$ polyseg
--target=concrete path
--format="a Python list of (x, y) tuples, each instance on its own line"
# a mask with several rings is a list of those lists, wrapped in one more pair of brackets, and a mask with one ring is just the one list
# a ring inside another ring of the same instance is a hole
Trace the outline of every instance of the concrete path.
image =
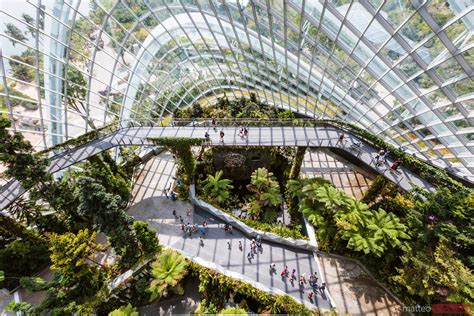
[[(268, 287), (282, 290), (299, 301), (310, 306), (316, 306), (322, 309), (330, 309), (330, 304), (327, 296), (318, 291), (314, 303), (308, 300), (307, 295), (311, 290), (308, 284), (300, 288), (297, 280), (291, 283), (289, 278), (281, 278), (280, 273), (286, 264), (291, 271), (296, 268), (296, 276), (306, 273), (307, 277), (316, 271), (320, 275), (311, 252), (288, 247), (278, 244), (263, 242), (262, 251), (255, 254), (253, 259), (248, 260), (247, 255), (250, 251), (250, 241), (241, 232), (234, 230), (233, 234), (226, 233), (223, 228), (224, 223), (200, 209), (192, 211), (191, 216), (187, 216), (187, 209), (192, 209), (192, 205), (179, 201), (174, 202), (164, 197), (152, 197), (144, 200), (130, 207), (128, 213), (138, 220), (145, 220), (158, 232), (160, 243), (171, 247), (191, 257), (198, 257), (202, 259), (219, 265), (227, 270), (241, 274)], [(201, 234), (197, 233), (186, 237), (180, 229), (180, 220), (172, 215), (173, 210), (177, 210), (177, 215), (183, 217), (184, 223), (197, 223), (201, 225), (205, 219), (209, 223), (203, 246), (201, 246), (198, 238)], [(277, 273), (270, 273), (269, 266), (271, 262), (276, 264)], [(238, 241), (242, 242), (243, 250), (238, 249)], [(228, 249), (227, 241), (231, 241), (231, 249)]]
[[(341, 131), (334, 127), (250, 127), (248, 139), (243, 139), (238, 136), (238, 127), (219, 127), (225, 133), (224, 142), (220, 142), (219, 133), (215, 132), (209, 127), (140, 127), (123, 129), (58, 155), (52, 158), (48, 171), (53, 173), (61, 170), (110, 148), (118, 146), (137, 145), (141, 146), (154, 145), (148, 138), (155, 137), (192, 137), (203, 138), (206, 131), (210, 132), (213, 146), (233, 146), (237, 145), (258, 146), (305, 146), (326, 148), (331, 147), (338, 147), (364, 163), (375, 172), (382, 173), (389, 179), (405, 190), (409, 190), (416, 186), (422, 187), (431, 190), (435, 190), (432, 185), (402, 166), (397, 173), (388, 172), (385, 168), (381, 170), (374, 166), (373, 157), (377, 154), (377, 149), (372, 147), (361, 140), (351, 135), (347, 135), (342, 145), (337, 143)], [(0, 210), (4, 209), (25, 192), (18, 181), (13, 179), (0, 189)], [(353, 152), (349, 148), (352, 144), (362, 142), (361, 151)]]
[(387, 316), (392, 315), (394, 316), (403, 315), (402, 305), (398, 302), (396, 298), (389, 293), (383, 288), (357, 264), (352, 261), (339, 256), (335, 257), (325, 254), (319, 254), (319, 258), (329, 291), (340, 313), (347, 313), (351, 315), (380, 315)]

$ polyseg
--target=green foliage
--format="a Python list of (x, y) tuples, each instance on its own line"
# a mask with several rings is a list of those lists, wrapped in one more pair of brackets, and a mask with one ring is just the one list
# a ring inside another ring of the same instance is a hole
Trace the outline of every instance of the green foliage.
[(353, 199), (326, 182), (321, 180), (302, 180), (300, 184), (295, 181), (289, 182), (287, 189), (291, 196), (300, 200), (300, 210), (316, 228), (316, 233), (321, 247), (336, 247), (341, 240), (348, 240), (346, 248), (381, 257), (388, 249), (399, 248), (406, 248), (406, 243), (402, 240), (411, 238), (405, 233), (406, 227), (395, 214), (385, 212), (384, 210), (370, 211), (368, 205)]
[(159, 255), (154, 263), (152, 263), (152, 269), (151, 273), (154, 279), (151, 283), (149, 290), (152, 293), (151, 300), (155, 300), (157, 298), (162, 296), (166, 297), (169, 292), (177, 293), (178, 292), (182, 292), (182, 288), (179, 283), (187, 273), (188, 264), (183, 256), (174, 250), (168, 249)]
[(11, 301), (5, 308), (5, 310), (13, 312), (28, 312), (31, 310), (32, 306), (31, 304), (22, 301), (20, 302)]
[(27, 39), (28, 38), (24, 36), (22, 31), (12, 23), (6, 23), (5, 26), (6, 26), (5, 35), (6, 35), (12, 38), (13, 39), (9, 39), (13, 46), (15, 46), (17, 42), (17, 41), (22, 42), (26, 41)]
[(177, 157), (179, 166), (184, 172), (185, 177), (186, 178), (182, 180), (187, 184), (192, 183), (195, 169), (195, 161), (191, 149), (192, 146), (198, 146), (204, 143), (205, 139), (203, 138), (190, 138), (168, 137), (162, 137), (160, 138), (151, 138), (150, 140), (156, 145), (165, 146)]
[(224, 206), (228, 203), (230, 196), (230, 190), (234, 187), (231, 185), (232, 181), (228, 179), (222, 179), (223, 171), (221, 170), (216, 172), (214, 176), (208, 175), (204, 181), (204, 185), (203, 189), (204, 193), (211, 201), (215, 202), (219, 206)]
[[(348, 240), (347, 247), (356, 251), (360, 251), (366, 254), (373, 254), (380, 257), (384, 254), (389, 247), (406, 247), (403, 243), (402, 239), (408, 239), (411, 237), (403, 231), (406, 231), (406, 226), (400, 223), (400, 219), (392, 213), (387, 213), (382, 209), (372, 212), (357, 211), (353, 208), (351, 212), (343, 215), (341, 220), (345, 221), (343, 230), (342, 235), (342, 240)], [(349, 220), (357, 216), (358, 220), (354, 223)], [(347, 216), (349, 213), (350, 217)]]
[(108, 237), (111, 244), (117, 254), (121, 256), (121, 263), (122, 267), (127, 268), (134, 264), (139, 254), (135, 250), (139, 248), (138, 241), (135, 233), (131, 226), (134, 220), (125, 213), (121, 207), (122, 203), (120, 196), (107, 192), (105, 187), (100, 183), (89, 177), (80, 176), (78, 180), (78, 188), (77, 193), (79, 197), (79, 202), (78, 213), (91, 221), (97, 229), (104, 233)]
[(239, 294), (245, 298), (254, 300), (260, 304), (259, 312), (267, 311), (269, 306), (276, 307), (281, 314), (309, 314), (309, 310), (303, 305), (296, 302), (292, 297), (287, 295), (283, 296), (273, 295), (267, 292), (257, 289), (248, 283), (237, 280), (197, 264), (193, 262), (189, 262), (190, 271), (192, 275), (200, 280), (199, 290), (203, 295), (199, 310), (195, 313), (214, 313), (223, 308), (224, 299), (231, 293)]
[(100, 272), (97, 266), (91, 265), (90, 262), (94, 262), (93, 258), (96, 250), (101, 249), (95, 242), (96, 237), (96, 233), (89, 233), (88, 229), (84, 229), (75, 234), (70, 232), (61, 235), (53, 233), (49, 235), (51, 266), (51, 270), (57, 270), (61, 277), (62, 285), (69, 288), (80, 286), (82, 292), (91, 294), (98, 289)]
[(20, 277), (33, 275), (45, 267), (49, 263), (48, 252), (48, 248), (46, 240), (40, 236), (35, 230), (29, 230), (25, 227), (11, 218), (4, 215), (0, 215), (0, 271), (3, 271), (5, 279), (0, 282), (0, 286), (12, 289), (18, 285)]
[(6, 175), (10, 177), (15, 178), (22, 183), (22, 185), (25, 189), (29, 189), (39, 183), (43, 183), (51, 178), (50, 174), (46, 172), (46, 168), (49, 163), (47, 159), (44, 159), (37, 155), (33, 155), (33, 146), (27, 141), (25, 141), (23, 135), (20, 133), (11, 134), (7, 129), (10, 125), (9, 119), (2, 115), (0, 115), (0, 160), (7, 168)]
[(474, 277), (471, 271), (465, 267), (461, 261), (456, 258), (456, 254), (452, 251), (446, 243), (440, 242), (433, 253), (428, 253), (421, 251), (414, 251), (406, 253), (401, 259), (403, 263), (403, 268), (396, 268), (399, 274), (392, 279), (404, 286), (409, 293), (419, 297), (428, 302), (449, 300), (447, 301), (458, 303), (471, 303), (474, 298)]
[(129, 303), (127, 306), (123, 306), (113, 311), (108, 314), (110, 316), (138, 316), (139, 314), (135, 308)]
[(35, 54), (32, 49), (27, 49), (19, 55), (12, 55), (10, 61), (9, 59), (9, 64), (11, 68), (13, 76), (23, 81), (30, 82), (36, 79), (36, 74), (35, 68), (36, 61)]
[(382, 175), (378, 175), (372, 182), (368, 190), (365, 193), (362, 202), (367, 203), (373, 203), (380, 196), (392, 195), (393, 193), (397, 191), (397, 187), (389, 180)]
[(141, 221), (134, 221), (132, 226), (134, 230), (141, 247), (139, 248), (144, 256), (152, 256), (156, 254), (156, 253), (160, 251), (160, 247), (158, 238), (155, 231), (149, 227), (148, 223)]
[(74, 67), (75, 66), (67, 67), (67, 75), (66, 73), (67, 80), (63, 80), (63, 93), (66, 98), (67, 105), (74, 110), (79, 113), (80, 113), (82, 118), (87, 122), (90, 127), (95, 130), (96, 128), (93, 120), (87, 115), (88, 111), (86, 103), (84, 101), (87, 95), (87, 82), (82, 72)]
[(103, 152), (100, 154), (89, 158), (80, 174), (92, 178), (99, 182), (106, 190), (109, 193), (120, 196), (121, 200), (121, 207), (125, 207), (127, 205), (130, 198), (131, 184), (131, 179), (112, 158), (109, 152)]
[(243, 315), (247, 315), (247, 312), (243, 309), (239, 307), (226, 307), (226, 308), (222, 310), (217, 314), (220, 315), (235, 315), (239, 314)]
[(28, 290), (33, 292), (47, 290), (48, 286), (47, 282), (43, 279), (39, 277), (24, 277), (20, 278), (20, 285)]
[(272, 173), (265, 168), (259, 168), (253, 172), (251, 176), (251, 182), (247, 187), (249, 191), (253, 192), (255, 194), (253, 198), (252, 197), (247, 205), (247, 210), (253, 219), (261, 219), (263, 209), (273, 209), (281, 204), (282, 200), (282, 197), (280, 193), (279, 185)]

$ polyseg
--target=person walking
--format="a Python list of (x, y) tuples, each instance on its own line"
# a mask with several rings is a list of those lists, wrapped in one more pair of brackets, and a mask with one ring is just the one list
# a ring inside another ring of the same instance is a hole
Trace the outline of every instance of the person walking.
[(177, 217), (177, 214), (175, 208), (172, 212), (172, 213), (176, 220)]
[(243, 248), (242, 241), (239, 240), (239, 249), (241, 252)]
[(183, 224), (184, 222), (184, 218), (183, 220), (182, 216), (179, 216), (180, 223)]
[(336, 147), (340, 142), (343, 146), (343, 141), (345, 137), (345, 134), (343, 133), (341, 133), (339, 137), (337, 142), (336, 143)]
[(214, 132), (218, 131), (217, 130), (216, 125), (216, 119), (214, 118), (212, 118), (212, 121), (211, 121)]
[(231, 242), (229, 239), (227, 242), (227, 246), (230, 251), (231, 248)]
[(207, 143), (211, 144), (210, 135), (206, 130), (205, 135), (205, 139)]
[(292, 272), (291, 277), (292, 279), (296, 279), (296, 269), (293, 269)]
[(385, 153), (385, 150), (383, 149), (381, 149), (376, 155), (374, 159), (375, 160), (375, 164), (377, 167), (380, 163), (380, 159), (381, 160)]
[(302, 278), (303, 282), (306, 283), (306, 273), (304, 273), (299, 277)]
[(313, 301), (313, 297), (314, 293), (313, 291), (310, 291), (308, 295), (308, 299), (312, 302)]
[(204, 246), (204, 240), (203, 236), (200, 236), (199, 238), (199, 242), (201, 246)]
[(194, 116), (192, 116), (192, 125), (194, 128), (196, 121), (196, 120)]
[(167, 199), (169, 199), (168, 192), (169, 191), (165, 188), (163, 191), (163, 192)]
[(382, 158), (383, 158), (383, 161), (386, 165), (387, 161), (387, 160), (391, 152), (390, 150), (387, 150), (384, 154)]
[(322, 283), (320, 287), (319, 288), (320, 291), (323, 292), (324, 292), (326, 287), (326, 283)]
[(191, 215), (191, 210), (192, 209), (188, 208), (186, 213), (189, 218)]
[(250, 251), (247, 255), (247, 259), (248, 259), (250, 263), (251, 261), (251, 260), (253, 256), (253, 255)]
[(220, 133), (220, 139), (221, 143), (224, 143), (224, 135), (225, 135), (223, 130), (221, 130)]
[(392, 172), (398, 171), (397, 170), (401, 164), (401, 160), (399, 159), (398, 159), (391, 165), (390, 170)]
[(244, 137), (247, 138), (248, 138), (248, 134), (249, 132), (246, 126), (243, 131)]

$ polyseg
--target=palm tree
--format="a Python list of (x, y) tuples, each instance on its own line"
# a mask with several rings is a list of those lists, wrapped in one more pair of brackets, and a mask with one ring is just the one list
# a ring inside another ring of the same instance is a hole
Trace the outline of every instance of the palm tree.
[(151, 293), (151, 301), (161, 296), (167, 296), (169, 290), (174, 293), (183, 293), (183, 288), (178, 284), (186, 274), (188, 265), (183, 256), (177, 252), (169, 249), (162, 253), (152, 265), (152, 269), (151, 273), (154, 279), (151, 283), (149, 290)]
[(203, 188), (205, 194), (215, 201), (219, 204), (225, 204), (229, 200), (230, 194), (230, 190), (234, 187), (231, 185), (232, 181), (228, 179), (222, 179), (223, 171), (221, 170), (216, 172), (214, 176), (208, 175), (204, 182), (205, 184)]

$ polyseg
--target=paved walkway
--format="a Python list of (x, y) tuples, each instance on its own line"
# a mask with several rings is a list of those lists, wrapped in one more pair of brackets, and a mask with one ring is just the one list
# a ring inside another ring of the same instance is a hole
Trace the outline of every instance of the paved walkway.
[[(330, 304), (326, 295), (319, 292), (315, 297), (315, 302), (309, 302), (307, 295), (311, 289), (307, 283), (302, 292), (296, 279), (293, 283), (287, 278), (281, 278), (279, 274), (286, 264), (290, 270), (295, 269), (298, 277), (304, 272), (308, 276), (316, 271), (320, 274), (316, 266), (312, 252), (306, 251), (264, 241), (262, 251), (257, 253), (253, 259), (248, 260), (247, 255), (250, 250), (250, 241), (241, 232), (234, 230), (233, 234), (226, 233), (223, 228), (224, 223), (200, 209), (194, 210), (189, 217), (185, 214), (188, 208), (193, 209), (192, 205), (179, 201), (174, 202), (164, 197), (152, 197), (144, 200), (132, 206), (127, 212), (136, 219), (146, 221), (158, 232), (160, 243), (171, 247), (190, 257), (198, 257), (204, 260), (218, 265), (229, 271), (240, 274), (267, 287), (281, 290), (292, 296), (299, 301), (310, 306), (316, 306), (322, 309), (330, 309)], [(201, 225), (205, 219), (209, 223), (203, 246), (199, 244), (198, 233), (183, 238), (183, 233), (180, 228), (180, 220), (175, 218), (172, 214), (173, 209), (177, 211), (178, 215), (184, 217), (184, 223), (197, 223)], [(276, 263), (277, 273), (270, 273), (269, 268), (270, 263)], [(238, 244), (241, 240), (244, 249), (239, 250)], [(228, 249), (227, 241), (231, 241), (231, 249)]]
[[(432, 185), (402, 166), (397, 173), (390, 172), (385, 169), (378, 169), (372, 161), (378, 150), (351, 135), (345, 137), (344, 144), (337, 144), (340, 132), (337, 128), (329, 127), (251, 127), (248, 139), (244, 140), (238, 136), (238, 127), (222, 127), (218, 129), (225, 132), (224, 142), (220, 141), (219, 134), (208, 127), (140, 127), (123, 129), (73, 149), (67, 152), (52, 158), (48, 171), (53, 173), (61, 170), (110, 148), (118, 146), (136, 145), (145, 146), (153, 144), (148, 138), (157, 137), (194, 137), (203, 138), (206, 131), (210, 132), (212, 143), (215, 146), (223, 145), (228, 146), (242, 145), (255, 146), (299, 146), (322, 147), (328, 148), (333, 147), (338, 147), (346, 151), (370, 167), (375, 171), (383, 174), (389, 179), (406, 190), (410, 190), (414, 185), (431, 190), (435, 189)], [(18, 181), (12, 180), (0, 189), (0, 210), (2, 210), (25, 192)], [(361, 152), (354, 152), (349, 149), (351, 144), (362, 142)]]

